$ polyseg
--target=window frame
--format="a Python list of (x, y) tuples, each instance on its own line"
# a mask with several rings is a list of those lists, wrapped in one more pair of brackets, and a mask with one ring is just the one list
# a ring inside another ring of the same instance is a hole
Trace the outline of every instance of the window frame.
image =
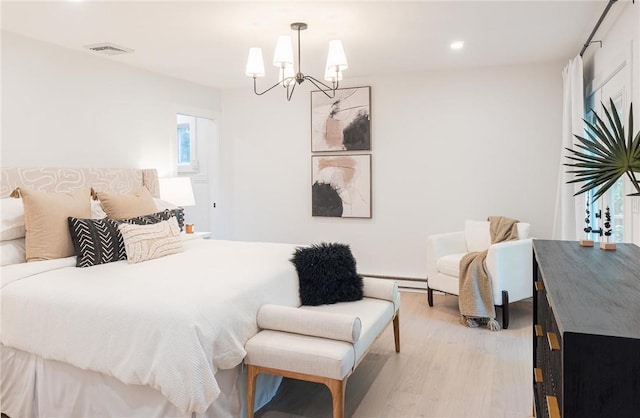
[[(175, 139), (176, 153), (174, 161), (176, 165), (178, 173), (195, 173), (199, 171), (197, 138), (197, 117), (181, 112), (175, 112), (175, 120), (174, 135)], [(190, 128), (189, 131), (189, 149), (190, 153), (189, 162), (185, 163), (180, 161), (180, 147), (179, 126), (184, 124), (188, 124)]]

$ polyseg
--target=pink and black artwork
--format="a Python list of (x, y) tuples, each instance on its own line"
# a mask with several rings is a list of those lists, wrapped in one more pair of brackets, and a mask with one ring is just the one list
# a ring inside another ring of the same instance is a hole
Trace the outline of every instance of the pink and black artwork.
[(330, 98), (320, 91), (311, 91), (311, 124), (312, 152), (339, 151), (356, 151), (371, 150), (370, 109), (370, 87), (347, 88), (336, 90), (334, 98)]
[(312, 157), (312, 216), (354, 218), (371, 218), (371, 155), (349, 155), (333, 156), (317, 155)]

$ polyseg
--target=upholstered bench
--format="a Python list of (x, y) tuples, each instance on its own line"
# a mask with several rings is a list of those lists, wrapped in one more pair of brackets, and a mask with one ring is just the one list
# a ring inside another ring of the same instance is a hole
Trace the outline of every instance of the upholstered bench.
[(342, 418), (344, 414), (344, 396), (347, 379), (389, 324), (393, 322), (396, 353), (400, 351), (399, 328), (399, 312), (400, 298), (396, 283), (378, 279), (364, 278), (364, 298), (358, 301), (316, 306), (287, 307), (274, 305), (264, 305), (258, 312), (258, 325), (262, 330), (247, 342), (245, 363), (248, 367), (247, 405), (248, 417), (252, 418), (255, 392), (255, 379), (258, 374), (263, 373), (325, 384), (331, 392), (334, 418)]

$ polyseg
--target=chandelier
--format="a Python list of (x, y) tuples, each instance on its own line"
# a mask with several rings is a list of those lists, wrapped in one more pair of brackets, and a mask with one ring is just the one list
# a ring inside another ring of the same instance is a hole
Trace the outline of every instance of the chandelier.
[(286, 89), (286, 97), (289, 102), (297, 84), (301, 84), (307, 79), (328, 97), (333, 98), (342, 78), (342, 71), (349, 68), (341, 40), (331, 40), (329, 44), (329, 50), (325, 69), (324, 80), (330, 82), (331, 86), (313, 77), (303, 74), (301, 70), (300, 37), (300, 32), (307, 29), (307, 23), (295, 22), (290, 25), (291, 29), (297, 31), (298, 43), (298, 54), (297, 73), (294, 68), (294, 57), (291, 37), (286, 35), (279, 36), (276, 46), (273, 61), (273, 65), (279, 68), (279, 77), (277, 83), (261, 92), (257, 91), (257, 77), (265, 77), (264, 63), (261, 48), (250, 48), (246, 68), (246, 75), (253, 78), (254, 90), (255, 95), (262, 95), (280, 85)]

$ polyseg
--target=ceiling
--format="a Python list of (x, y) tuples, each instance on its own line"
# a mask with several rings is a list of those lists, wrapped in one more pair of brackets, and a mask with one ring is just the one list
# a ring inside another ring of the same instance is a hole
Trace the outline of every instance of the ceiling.
[[(251, 85), (250, 79), (243, 74), (249, 47), (258, 46), (263, 48), (268, 81), (261, 80), (262, 86), (277, 79), (277, 69), (270, 65), (277, 35), (296, 33), (289, 29), (290, 23), (300, 21), (309, 24), (308, 30), (302, 32), (302, 72), (319, 78), (323, 77), (329, 39), (342, 39), (350, 68), (344, 72), (344, 79), (388, 74), (397, 77), (400, 73), (440, 69), (464, 68), (567, 60), (579, 52), (605, 6), (606, 0), (592, 1), (415, 1), (411, 2), (391, 1), (301, 1), (295, 2), (189, 1), (52, 1), (42, 2), (1, 0), (1, 29), (91, 54), (97, 54), (83, 49), (83, 45), (109, 42), (135, 50), (133, 54), (103, 57), (111, 60), (216, 88), (230, 88)], [(454, 40), (464, 40), (465, 46), (459, 52), (448, 48)]]

